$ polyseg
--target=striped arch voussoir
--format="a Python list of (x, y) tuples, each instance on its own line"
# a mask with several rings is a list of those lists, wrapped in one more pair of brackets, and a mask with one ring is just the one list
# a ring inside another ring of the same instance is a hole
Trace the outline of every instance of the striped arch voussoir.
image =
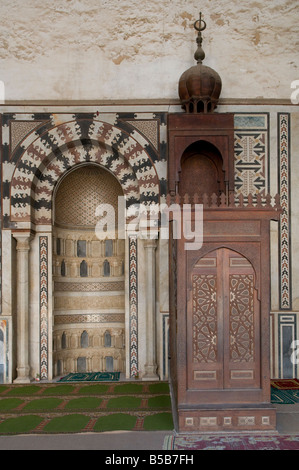
[(110, 124), (92, 119), (82, 119), (61, 124), (49, 130), (45, 134), (38, 136), (25, 150), (17, 163), (11, 182), (11, 222), (32, 222), (45, 224), (51, 223), (51, 209), (53, 190), (58, 179), (68, 170), (78, 164), (82, 163), (91, 162), (99, 164), (113, 173), (121, 184), (128, 205), (138, 202), (145, 204), (157, 204), (159, 200), (159, 181), (154, 167), (146, 151), (132, 136)]

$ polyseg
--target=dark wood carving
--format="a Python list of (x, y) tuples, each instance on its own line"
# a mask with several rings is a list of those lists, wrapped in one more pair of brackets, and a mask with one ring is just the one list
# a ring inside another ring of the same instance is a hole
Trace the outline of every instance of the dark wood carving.
[[(223, 130), (232, 116), (220, 115), (212, 122), (209, 115), (203, 120), (197, 120), (198, 126), (195, 130), (194, 121), (187, 115), (172, 115), (170, 119), (169, 142), (169, 189), (168, 204), (191, 204), (190, 220), (193, 227), (196, 204), (203, 204), (203, 244), (199, 249), (185, 250), (186, 240), (183, 236), (174, 242), (170, 240), (170, 332), (171, 338), (170, 363), (171, 379), (177, 406), (178, 432), (250, 430), (273, 430), (276, 426), (276, 415), (270, 399), (269, 333), (270, 253), (270, 220), (278, 220), (280, 213), (279, 197), (250, 195), (246, 198), (235, 195), (232, 183), (231, 164), (233, 157), (230, 126)], [(206, 132), (204, 147), (194, 149), (202, 138), (202, 132)], [(190, 166), (186, 172), (184, 166), (190, 157)], [(190, 177), (190, 194), (185, 194)]]
[[(234, 147), (234, 119), (233, 114), (214, 114), (206, 115), (178, 114), (168, 115), (169, 139), (169, 154), (168, 179), (168, 186), (170, 194), (176, 194), (181, 179), (182, 165), (184, 171), (184, 163), (196, 153), (206, 156), (206, 160), (210, 159), (210, 164), (214, 164), (216, 168), (217, 176), (219, 180), (218, 186), (221, 191), (234, 192), (234, 161), (233, 157)], [(211, 189), (208, 191), (201, 191), (200, 184), (197, 191), (210, 193), (215, 192)], [(203, 179), (200, 171), (197, 177), (201, 182)], [(180, 195), (185, 189), (185, 187), (180, 189)]]
[(253, 267), (248, 260), (235, 251), (224, 248), (219, 248), (201, 258), (194, 264), (187, 282), (188, 289), (191, 293), (187, 311), (187, 322), (189, 329), (187, 336), (193, 338), (189, 353), (192, 364), (191, 371), (188, 382), (190, 388), (202, 389), (211, 388), (229, 389), (234, 388), (242, 388), (245, 382), (247, 386), (260, 387), (260, 378), (257, 372), (260, 349), (254, 338), (259, 337), (260, 308), (255, 287), (255, 275)]
[(217, 148), (205, 140), (201, 140), (190, 145), (183, 154), (181, 160), (181, 167), (179, 175), (178, 190), (179, 194), (183, 196), (187, 193), (191, 195), (197, 194), (202, 196), (204, 194), (218, 194), (218, 195), (227, 190), (225, 182), (225, 173), (223, 170), (223, 162), (222, 157)]

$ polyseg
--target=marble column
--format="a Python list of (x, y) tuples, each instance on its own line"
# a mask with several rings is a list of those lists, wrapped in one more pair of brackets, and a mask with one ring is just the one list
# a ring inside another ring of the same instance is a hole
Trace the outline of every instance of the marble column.
[(158, 380), (159, 378), (157, 374), (156, 345), (156, 272), (156, 253), (157, 241), (154, 239), (144, 240), (145, 257), (146, 283), (146, 356), (145, 373), (142, 378), (145, 380)]
[(17, 252), (17, 270), (16, 268), (17, 280), (17, 361), (17, 377), (14, 381), (14, 383), (30, 383), (29, 349), (29, 255), (31, 236), (32, 235), (28, 232), (13, 233), (13, 237), (17, 240), (17, 244), (16, 248)]

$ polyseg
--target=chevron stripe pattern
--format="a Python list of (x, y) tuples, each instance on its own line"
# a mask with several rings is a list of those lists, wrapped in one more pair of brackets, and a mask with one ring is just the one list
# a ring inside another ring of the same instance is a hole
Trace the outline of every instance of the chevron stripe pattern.
[(278, 114), (279, 136), (278, 148), (279, 166), (279, 178), (278, 182), (279, 186), (279, 191), (281, 198), (282, 214), (281, 214), (279, 230), (280, 232), (280, 277), (280, 309), (291, 309), (291, 278), (290, 255), (291, 251), (290, 242), (290, 226), (291, 222), (290, 217), (290, 181), (289, 177), (290, 171), (290, 148), (289, 144), (290, 134), (290, 129), (289, 122), (290, 118), (289, 114), (286, 113), (282, 114)]
[(39, 236), (40, 262), (40, 359), (41, 363), (40, 368), (40, 374), (42, 379), (48, 378), (48, 236)]
[(129, 237), (129, 293), (130, 315), (129, 323), (130, 325), (130, 375), (131, 377), (135, 376), (138, 372), (138, 295), (137, 288), (138, 284), (137, 271), (137, 236), (133, 235)]
[[(141, 126), (142, 121), (136, 119), (136, 128), (134, 124), (135, 114), (126, 113), (102, 115), (83, 113), (72, 115), (57, 115), (42, 113), (31, 115), (4, 114), (2, 123), (3, 141), (3, 163), (4, 167), (2, 180), (3, 196), (3, 219), (5, 227), (18, 227), (18, 221), (51, 224), (51, 199), (55, 185), (62, 174), (75, 165), (86, 162), (98, 163), (112, 172), (118, 179), (123, 189), (128, 207), (140, 202), (146, 205), (158, 203), (161, 194), (166, 195), (166, 157), (165, 126), (165, 115), (152, 115), (152, 121), (146, 120), (147, 126)], [(11, 133), (11, 122), (14, 122), (13, 131), (17, 133), (19, 145), (15, 145), (16, 138)], [(23, 127), (27, 121), (31, 124)], [(16, 124), (22, 125), (19, 130)], [(153, 136), (156, 128), (156, 137)]]

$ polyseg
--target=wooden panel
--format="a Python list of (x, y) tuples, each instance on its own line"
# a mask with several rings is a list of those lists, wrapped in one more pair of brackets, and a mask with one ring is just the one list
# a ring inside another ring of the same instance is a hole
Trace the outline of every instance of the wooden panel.
[(267, 406), (256, 408), (253, 406), (249, 409), (242, 409), (242, 407), (231, 408), (227, 407), (224, 409), (179, 410), (179, 424), (181, 432), (220, 432), (233, 431), (237, 432), (250, 430), (269, 431), (275, 429), (276, 421), (276, 413), (274, 408), (267, 407)]
[(223, 343), (222, 345), (222, 335), (219, 342), (219, 328), (220, 328), (216, 293), (219, 288), (217, 284), (217, 251), (206, 257), (199, 260), (195, 265), (191, 275), (191, 293), (188, 311), (187, 329), (188, 341), (189, 363), (190, 363), (188, 380), (190, 388), (223, 388), (222, 355)]
[[(215, 237), (232, 236), (232, 221), (230, 220), (226, 221), (221, 220), (217, 221), (204, 221), (204, 236)], [(234, 220), (233, 222), (234, 228), (233, 232), (235, 236), (242, 236), (246, 237), (251, 236), (260, 236), (260, 221), (246, 221), (245, 225), (243, 220)]]
[(229, 355), (230, 361), (234, 363), (245, 362), (250, 362), (254, 360), (254, 351), (253, 347), (254, 341), (254, 287), (254, 274), (233, 274), (229, 276), (229, 292), (230, 296), (229, 303), (229, 328), (230, 332), (229, 337), (230, 341), (229, 350)]
[(256, 387), (260, 386), (259, 377), (259, 307), (255, 287), (255, 273), (249, 261), (234, 251), (224, 248), (220, 248), (202, 258), (195, 263), (191, 273), (191, 296), (188, 305), (187, 338), (189, 357), (189, 377), (188, 384), (190, 389), (220, 389)]
[(259, 303), (257, 299), (257, 293), (255, 289), (255, 274), (253, 268), (247, 259), (232, 251), (226, 250), (227, 277), (225, 281), (229, 292), (228, 303), (225, 307), (229, 313), (229, 317), (224, 330), (225, 338), (228, 343), (225, 349), (226, 353), (224, 360), (227, 365), (224, 372), (225, 380), (225, 388), (251, 388), (260, 386), (259, 371), (259, 360), (260, 356), (259, 337), (260, 333), (259, 320)]
[(223, 160), (223, 169), (225, 173), (225, 179), (228, 183), (228, 187), (230, 191), (234, 190), (234, 159), (230, 158), (234, 152), (234, 115), (230, 113), (202, 115), (200, 114), (194, 115), (190, 115), (182, 113), (168, 114), (169, 144), (168, 179), (169, 191), (175, 191), (176, 184), (179, 180), (180, 164), (181, 158), (184, 152), (190, 145), (203, 140), (215, 146), (219, 151)]
[(217, 362), (217, 315), (216, 292), (216, 275), (210, 274), (193, 274), (192, 278), (193, 290), (193, 316), (192, 320), (193, 336), (193, 352), (192, 359), (193, 363), (204, 362)]

